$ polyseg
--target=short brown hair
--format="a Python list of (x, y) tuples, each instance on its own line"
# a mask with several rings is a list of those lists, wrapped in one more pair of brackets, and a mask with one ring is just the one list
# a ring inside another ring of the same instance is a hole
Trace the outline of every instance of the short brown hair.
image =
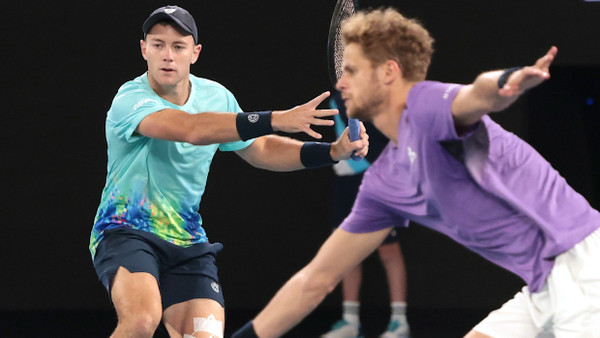
[(397, 61), (402, 70), (404, 78), (410, 81), (421, 81), (425, 79), (433, 51), (433, 39), (425, 28), (416, 20), (407, 18), (392, 8), (374, 10), (369, 12), (361, 11), (343, 23), (342, 34), (346, 44), (353, 43), (358, 43), (367, 57), (375, 67), (389, 60)]

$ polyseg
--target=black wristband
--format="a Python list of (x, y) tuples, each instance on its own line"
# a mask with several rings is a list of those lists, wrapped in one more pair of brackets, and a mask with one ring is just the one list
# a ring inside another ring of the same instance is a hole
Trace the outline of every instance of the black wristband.
[(302, 147), (300, 151), (300, 159), (305, 168), (315, 168), (330, 165), (336, 163), (331, 157), (330, 153), (331, 147), (331, 143), (311, 142), (305, 142)]
[(243, 141), (265, 135), (271, 134), (274, 132), (272, 128), (271, 119), (272, 111), (261, 111), (263, 112), (242, 113), (238, 113), (236, 119), (236, 125), (238, 133), (240, 137)]
[(503, 74), (498, 78), (498, 82), (497, 83), (499, 88), (503, 88), (507, 81), (510, 75), (516, 71), (517, 71), (523, 68), (524, 67), (513, 67), (505, 70)]

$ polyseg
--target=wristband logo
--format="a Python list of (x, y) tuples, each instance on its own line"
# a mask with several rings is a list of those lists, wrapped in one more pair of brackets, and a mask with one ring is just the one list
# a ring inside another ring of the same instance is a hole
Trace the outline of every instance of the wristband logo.
[(260, 117), (260, 115), (255, 113), (253, 113), (248, 115), (248, 120), (250, 123), (254, 123), (258, 122), (258, 121)]

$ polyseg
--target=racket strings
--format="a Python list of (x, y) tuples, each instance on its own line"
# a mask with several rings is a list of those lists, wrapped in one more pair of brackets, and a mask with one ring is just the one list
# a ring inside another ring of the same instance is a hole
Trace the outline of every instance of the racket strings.
[(343, 0), (342, 7), (338, 19), (336, 27), (336, 32), (334, 46), (334, 59), (335, 73), (338, 80), (343, 74), (343, 63), (344, 43), (343, 38), (341, 34), (341, 26), (344, 21), (355, 14), (355, 6), (353, 0)]

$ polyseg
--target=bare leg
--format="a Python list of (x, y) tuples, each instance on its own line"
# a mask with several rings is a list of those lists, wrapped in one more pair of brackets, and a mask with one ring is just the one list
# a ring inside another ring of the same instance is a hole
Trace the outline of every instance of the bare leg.
[(378, 250), (380, 258), (385, 269), (389, 286), (390, 298), (392, 302), (406, 302), (406, 273), (404, 259), (398, 242), (381, 245)]
[(162, 307), (160, 294), (157, 281), (151, 274), (143, 272), (132, 273), (123, 267), (119, 267), (111, 288), (111, 297), (117, 313), (118, 319), (117, 327), (111, 337), (115, 338), (128, 337), (152, 337), (160, 322), (162, 314)]
[[(184, 334), (194, 337), (223, 337), (224, 333), (224, 308), (217, 302), (211, 299), (193, 299), (188, 301), (169, 306), (164, 312), (164, 323), (170, 337), (183, 337)], [(197, 322), (197, 325), (194, 324), (194, 318)]]
[(308, 315), (339, 282), (349, 271), (363, 260), (379, 246), (392, 228), (387, 228), (373, 233), (353, 234), (338, 228), (325, 242), (313, 260), (305, 267), (297, 273), (280, 289), (269, 303), (253, 321), (254, 329), (258, 336), (264, 338), (281, 336)]
[(378, 247), (379, 255), (386, 272), (391, 303), (391, 309), (390, 320), (387, 329), (380, 337), (409, 337), (410, 331), (406, 316), (406, 273), (404, 259), (398, 242), (392, 242)]
[(358, 264), (343, 278), (342, 283), (343, 300), (342, 307), (342, 319), (332, 324), (329, 331), (320, 336), (322, 338), (329, 338), (347, 336), (358, 336), (360, 331), (360, 305), (359, 296), (362, 278), (362, 265)]
[(474, 330), (472, 330), (463, 338), (492, 338), (492, 337), (479, 332)]
[(359, 293), (362, 280), (362, 268), (360, 263), (345, 276), (342, 282), (343, 300), (346, 301), (354, 301), (359, 302)]

